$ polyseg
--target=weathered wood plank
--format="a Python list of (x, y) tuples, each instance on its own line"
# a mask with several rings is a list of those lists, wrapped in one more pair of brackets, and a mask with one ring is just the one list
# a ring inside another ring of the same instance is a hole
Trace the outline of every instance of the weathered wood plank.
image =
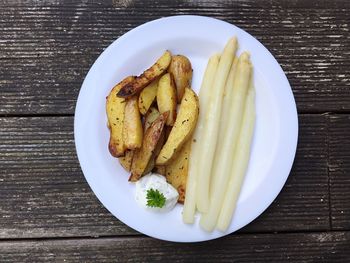
[(135, 232), (122, 224), (106, 211), (96, 198), (86, 182), (81, 172), (75, 151), (73, 135), (73, 117), (68, 117), (45, 118), (0, 118), (0, 125), (0, 212), (0, 238), (41, 237), (68, 236), (90, 236), (120, 234), (134, 234)]
[[(0, 238), (26, 238), (116, 235), (135, 234), (133, 230), (121, 223), (106, 211), (94, 196), (81, 173), (75, 151), (73, 136), (73, 117), (27, 117), (25, 118), (0, 118), (0, 200)], [(255, 222), (243, 230), (244, 232), (261, 231), (326, 230), (329, 224), (326, 155), (326, 144), (325, 115), (301, 115), (300, 120), (300, 137), (297, 158), (291, 175), (285, 187), (273, 205)]]
[(0, 262), (46, 262), (50, 261), (61, 262), (178, 262), (346, 262), (350, 257), (350, 232), (322, 232), (320, 233), (277, 234), (241, 235), (231, 235), (227, 237), (203, 243), (186, 244), (166, 242), (144, 237), (118, 238), (79, 239), (21, 242), (0, 242)]
[(316, 1), (259, 1), (167, 1), (163, 0), (151, 1), (99, 1), (90, 2), (70, 1), (4, 1), (0, 10), (0, 58), (2, 65), (0, 69), (0, 114), (14, 114), (57, 113), (72, 114), (79, 89), (85, 75), (95, 59), (112, 41), (131, 29), (147, 21), (166, 16), (178, 14), (197, 14), (219, 18), (235, 24), (258, 38), (274, 55), (285, 70), (292, 86), (297, 102), (299, 112), (350, 111), (349, 57), (350, 51), (350, 39), (348, 17), (350, 6), (349, 1), (328, 1), (320, 3)]
[(332, 225), (333, 229), (350, 229), (350, 115), (330, 115), (329, 140), (329, 166), (331, 197), (330, 195), (331, 207)]

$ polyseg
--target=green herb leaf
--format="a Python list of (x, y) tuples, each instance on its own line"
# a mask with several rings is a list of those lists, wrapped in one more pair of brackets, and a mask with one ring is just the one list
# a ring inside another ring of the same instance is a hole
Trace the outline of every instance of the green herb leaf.
[(161, 208), (165, 205), (166, 199), (163, 193), (159, 192), (159, 190), (155, 190), (151, 188), (147, 190), (147, 196), (146, 194), (147, 202), (147, 206), (152, 207), (157, 207)]

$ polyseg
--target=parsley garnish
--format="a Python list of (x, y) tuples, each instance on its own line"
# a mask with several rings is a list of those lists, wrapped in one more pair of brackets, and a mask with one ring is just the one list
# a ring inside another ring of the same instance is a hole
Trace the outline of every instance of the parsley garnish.
[(161, 208), (165, 205), (166, 199), (163, 193), (159, 192), (159, 190), (155, 190), (151, 188), (147, 190), (147, 197), (146, 195), (147, 201), (147, 206), (152, 207), (157, 207)]

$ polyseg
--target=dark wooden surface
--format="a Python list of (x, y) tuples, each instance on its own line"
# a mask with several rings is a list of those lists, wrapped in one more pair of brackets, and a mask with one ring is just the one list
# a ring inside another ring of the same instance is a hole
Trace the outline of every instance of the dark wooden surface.
[[(202, 262), (224, 261), (243, 262), (347, 262), (350, 258), (350, 34), (350, 1), (286, 1), (210, 1), (140, 1), (132, 0), (94, 1), (48, 1), (18, 0), (13, 1), (0, 1), (0, 236), (0, 262), (64, 262), (91, 262), (164, 261), (179, 262), (196, 260)], [(273, 53), (285, 71), (293, 89), (299, 114), (300, 134), (296, 159), (287, 183), (275, 201), (260, 217), (238, 232), (217, 240), (195, 244), (179, 244), (155, 240), (139, 234), (114, 218), (98, 201), (84, 179), (75, 153), (73, 131), (74, 108), (81, 84), (91, 64), (110, 43), (129, 30), (149, 20), (176, 14), (196, 14), (214, 17), (233, 23), (255, 36)]]
[(166, 242), (144, 237), (130, 237), (87, 239), (48, 240), (22, 241), (4, 241), (0, 247), (0, 256), (8, 261), (19, 261), (36, 262), (40, 261), (75, 262), (81, 262), (85, 260), (89, 262), (156, 262), (160, 261), (169, 262), (270, 262), (337, 262), (342, 263), (347, 262), (350, 257), (348, 242), (350, 238), (350, 232), (342, 232), (270, 234), (249, 234), (245, 235), (237, 234), (208, 242), (187, 244)]
[(329, 160), (330, 182), (330, 189), (333, 194), (330, 199), (332, 224), (333, 228), (338, 230), (345, 229), (350, 229), (350, 115), (336, 115), (330, 117), (330, 128), (329, 132), (330, 136), (329, 145), (330, 145)]

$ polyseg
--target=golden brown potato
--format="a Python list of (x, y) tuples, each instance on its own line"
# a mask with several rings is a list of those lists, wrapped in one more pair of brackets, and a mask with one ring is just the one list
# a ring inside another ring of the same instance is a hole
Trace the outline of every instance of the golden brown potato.
[(171, 126), (173, 126), (176, 118), (176, 109), (177, 105), (176, 92), (176, 88), (172, 77), (170, 73), (165, 73), (160, 79), (158, 84), (157, 97), (157, 101), (159, 112), (162, 113), (168, 111), (169, 111), (169, 115), (167, 121), (166, 120), (166, 125)]
[(153, 169), (155, 165), (155, 159), (154, 154), (153, 154), (150, 159), (143, 173), (142, 172), (142, 176), (143, 176), (151, 172)]
[(170, 164), (166, 166), (166, 178), (169, 183), (178, 191), (179, 195), (178, 203), (184, 203), (185, 197), (186, 186), (188, 171), (188, 160), (190, 152), (191, 144), (191, 140), (189, 139), (183, 146), (180, 151), (174, 158), (170, 163)]
[(143, 174), (151, 158), (159, 140), (161, 136), (163, 129), (165, 123), (169, 113), (165, 112), (158, 117), (146, 131), (143, 140), (142, 147), (136, 150), (134, 155), (132, 164), (131, 169), (131, 175), (128, 181), (134, 182), (138, 180)]
[(190, 60), (186, 57), (182, 55), (174, 55), (176, 56), (172, 56), (172, 59), (168, 69), (168, 73), (169, 72), (173, 75), (177, 91), (177, 99), (178, 103), (180, 103), (184, 93), (186, 87), (190, 87), (192, 78), (192, 72), (193, 72)]
[(129, 83), (134, 80), (134, 76), (129, 76), (123, 80), (114, 87), (109, 94), (106, 99), (106, 110), (108, 122), (108, 127), (110, 131), (109, 150), (112, 156), (117, 157), (123, 156), (126, 149), (123, 139), (123, 126), (124, 120), (125, 100), (124, 98), (120, 98), (116, 96), (117, 92), (119, 91), (121, 87), (127, 83)]
[(152, 156), (151, 161), (153, 162), (153, 166), (152, 170), (154, 167), (154, 172), (165, 176), (165, 166), (155, 166), (155, 160), (159, 154), (165, 142), (165, 140), (166, 128), (169, 126), (165, 126), (163, 129), (162, 133), (159, 139), (156, 147)]
[(185, 93), (181, 102), (178, 115), (175, 122), (174, 126), (171, 131), (168, 138), (156, 160), (156, 165), (167, 165), (191, 136), (196, 126), (197, 121), (199, 112), (199, 105), (198, 98), (194, 91), (189, 88), (185, 88)]
[(159, 154), (165, 142), (165, 127), (164, 127), (161, 135), (159, 139), (156, 147), (154, 151), (154, 155), (156, 158)]
[(145, 116), (144, 123), (144, 131), (146, 131), (151, 125), (159, 116), (160, 114), (158, 110), (156, 108), (152, 107), (148, 110), (148, 111)]
[(167, 140), (173, 127), (171, 126), (167, 126), (164, 128), (165, 132), (165, 142)]
[[(149, 162), (143, 174), (143, 175), (147, 174), (152, 171), (155, 165), (155, 159), (156, 157), (159, 153), (165, 141), (164, 140), (164, 131), (165, 127), (164, 127), (160, 137)], [(144, 127), (144, 131), (146, 131), (159, 116), (160, 114), (158, 110), (156, 108), (152, 107), (151, 107), (145, 116)]]
[(138, 104), (140, 112), (143, 115), (145, 115), (155, 99), (157, 94), (158, 83), (158, 79), (149, 84), (149, 85), (142, 90), (139, 96)]
[[(165, 126), (163, 130), (163, 132), (162, 136), (159, 141), (155, 150), (155, 159), (157, 158), (161, 150), (164, 145), (164, 144), (169, 136), (170, 132), (173, 127), (171, 126)], [(164, 165), (155, 165), (154, 168), (154, 172), (165, 176), (166, 174), (166, 166)]]
[(168, 68), (171, 61), (171, 54), (169, 51), (165, 51), (161, 57), (148, 69), (141, 74), (141, 75), (137, 77), (131, 82), (122, 86), (122, 87), (117, 94), (117, 96), (121, 97), (126, 98), (130, 97), (140, 92), (149, 84), (164, 73), (167, 69)]
[(132, 150), (127, 150), (126, 152), (125, 150), (125, 155), (122, 157), (120, 157), (118, 158), (120, 163), (122, 166), (126, 171), (130, 171), (131, 170), (131, 166), (134, 153), (134, 151)]
[(166, 176), (166, 166), (155, 166), (153, 170), (153, 172), (161, 175)]
[(136, 149), (141, 147), (143, 138), (143, 129), (140, 115), (138, 107), (138, 100), (136, 96), (132, 97), (126, 101), (126, 104), (124, 114), (124, 120), (123, 135), (124, 143), (127, 149)]

